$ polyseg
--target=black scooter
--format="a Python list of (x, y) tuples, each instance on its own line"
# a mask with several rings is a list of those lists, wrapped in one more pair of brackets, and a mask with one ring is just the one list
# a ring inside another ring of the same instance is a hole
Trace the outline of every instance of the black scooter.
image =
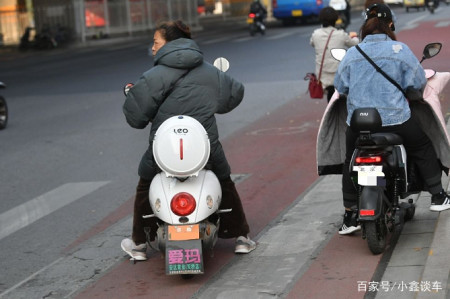
[(253, 36), (258, 32), (260, 32), (263, 36), (265, 33), (265, 26), (263, 22), (263, 20), (264, 16), (258, 13), (249, 13), (248, 15), (247, 22), (249, 25), (249, 31), (251, 36)]
[[(5, 128), (6, 128), (8, 120), (8, 109), (6, 101), (4, 97), (0, 95), (0, 130), (2, 130)], [(0, 82), (0, 88), (6, 88), (6, 85), (2, 82)]]
[[(384, 251), (388, 234), (393, 232), (397, 226), (413, 218), (415, 211), (415, 206), (411, 198), (404, 202), (400, 202), (400, 199), (406, 199), (409, 195), (421, 192), (423, 188), (421, 182), (413, 179), (420, 177), (416, 172), (411, 161), (407, 161), (407, 156), (401, 136), (392, 133), (378, 133), (382, 125), (381, 118), (376, 108), (361, 108), (355, 110), (352, 116), (350, 126), (354, 131), (359, 133), (349, 170), (358, 192), (358, 201), (359, 215), (358, 220), (361, 224), (363, 236), (367, 241), (370, 251), (374, 254), (379, 254)], [(423, 59), (431, 58), (439, 53), (442, 45), (437, 42), (426, 46), (423, 53)]]

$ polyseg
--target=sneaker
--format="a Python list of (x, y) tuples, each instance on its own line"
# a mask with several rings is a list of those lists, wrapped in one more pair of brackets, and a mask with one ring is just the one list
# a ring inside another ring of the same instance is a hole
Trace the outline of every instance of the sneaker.
[(357, 212), (355, 211), (347, 211), (346, 209), (344, 216), (343, 224), (342, 225), (338, 233), (342, 235), (350, 234), (356, 231), (357, 231), (361, 230), (361, 226), (357, 223)]
[(443, 191), (436, 195), (433, 195), (431, 199), (431, 203), (430, 210), (433, 211), (443, 211), (449, 209), (450, 209), (450, 198), (448, 194), (445, 192)]
[(256, 242), (252, 241), (250, 238), (242, 236), (241, 236), (237, 238), (236, 241), (235, 253), (248, 253), (252, 251), (256, 248)]
[(141, 261), (145, 261), (147, 259), (146, 252), (147, 247), (145, 243), (143, 244), (137, 245), (130, 239), (127, 238), (122, 240), (121, 245), (122, 250), (126, 252), (131, 258), (132, 259)]

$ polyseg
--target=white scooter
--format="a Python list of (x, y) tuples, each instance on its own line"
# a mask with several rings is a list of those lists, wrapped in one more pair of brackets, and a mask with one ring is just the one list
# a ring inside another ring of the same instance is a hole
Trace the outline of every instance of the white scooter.
[[(173, 275), (180, 274), (184, 277), (189, 277), (193, 274), (204, 274), (203, 257), (204, 250), (212, 250), (217, 240), (220, 222), (220, 213), (228, 212), (232, 210), (219, 210), (222, 197), (221, 186), (217, 177), (207, 166), (210, 153), (210, 144), (208, 135), (202, 124), (190, 116), (178, 115), (170, 118), (163, 122), (156, 132), (153, 143), (153, 150), (154, 160), (162, 171), (153, 178), (150, 187), (149, 196), (150, 204), (154, 214), (142, 216), (146, 218), (157, 217), (159, 225), (154, 242), (147, 241), (155, 249), (165, 253), (166, 275)], [(213, 64), (222, 71), (227, 71), (229, 65), (228, 60), (219, 57)]]

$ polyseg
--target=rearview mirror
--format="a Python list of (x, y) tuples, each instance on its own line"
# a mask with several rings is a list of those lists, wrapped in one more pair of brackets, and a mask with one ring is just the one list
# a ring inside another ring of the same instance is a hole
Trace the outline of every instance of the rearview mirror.
[(229, 68), (229, 62), (226, 58), (220, 57), (216, 59), (213, 64), (214, 66), (223, 72), (226, 72)]
[(442, 47), (442, 44), (440, 43), (431, 43), (426, 45), (423, 51), (423, 56), (421, 62), (426, 59), (432, 58), (433, 57), (437, 55), (440, 51)]
[(331, 54), (333, 58), (339, 61), (342, 61), (346, 53), (346, 49), (336, 48), (334, 48), (330, 50)]

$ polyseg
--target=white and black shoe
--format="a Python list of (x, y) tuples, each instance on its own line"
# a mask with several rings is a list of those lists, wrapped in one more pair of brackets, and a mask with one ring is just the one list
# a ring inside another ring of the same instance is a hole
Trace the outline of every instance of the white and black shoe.
[(438, 212), (450, 209), (450, 198), (448, 194), (446, 192), (442, 191), (439, 194), (433, 195), (431, 199), (431, 203), (430, 210), (433, 211), (438, 211)]
[(133, 240), (132, 240), (128, 238), (122, 240), (121, 245), (122, 250), (126, 252), (131, 258), (131, 260), (143, 261), (147, 260), (146, 251), (147, 251), (147, 247), (145, 243), (143, 244), (136, 245), (133, 241)]
[(350, 211), (346, 210), (344, 216), (343, 224), (342, 225), (338, 233), (341, 235), (351, 234), (352, 233), (361, 230), (361, 226), (360, 225), (357, 221), (357, 211)]
[(256, 242), (255, 242), (248, 237), (242, 236), (241, 236), (237, 238), (235, 244), (235, 253), (240, 253), (245, 254), (250, 252), (256, 249)]

